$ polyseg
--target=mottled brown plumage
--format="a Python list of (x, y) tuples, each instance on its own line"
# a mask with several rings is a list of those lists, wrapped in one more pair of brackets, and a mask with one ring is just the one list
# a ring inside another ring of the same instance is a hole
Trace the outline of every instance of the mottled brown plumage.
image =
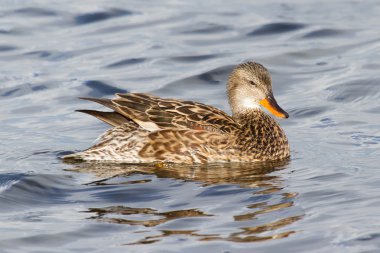
[(171, 99), (165, 99), (150, 95), (138, 93), (117, 94), (115, 99), (82, 98), (99, 103), (113, 110), (112, 112), (103, 112), (91, 110), (80, 110), (80, 112), (88, 113), (109, 124), (114, 127), (101, 136), (99, 143), (85, 151), (65, 156), (64, 159), (76, 159), (88, 161), (135, 163), (169, 162), (180, 163), (242, 162), (277, 160), (288, 158), (290, 154), (288, 142), (284, 132), (276, 121), (262, 111), (260, 105), (264, 106), (275, 115), (284, 118), (288, 117), (287, 113), (278, 106), (272, 94), (271, 79), (269, 73), (262, 65), (253, 62), (249, 62), (239, 65), (234, 69), (229, 78), (227, 86), (229, 101), (234, 115), (230, 116), (217, 108), (196, 102)]

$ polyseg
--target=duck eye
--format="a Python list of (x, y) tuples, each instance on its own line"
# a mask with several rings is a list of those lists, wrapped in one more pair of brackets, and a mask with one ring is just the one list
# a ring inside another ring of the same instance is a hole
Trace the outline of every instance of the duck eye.
[(256, 86), (256, 83), (253, 81), (249, 81), (250, 84), (254, 86)]

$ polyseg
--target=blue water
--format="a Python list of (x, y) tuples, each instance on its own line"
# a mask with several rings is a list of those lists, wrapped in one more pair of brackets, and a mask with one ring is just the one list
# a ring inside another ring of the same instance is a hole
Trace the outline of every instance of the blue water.
[[(317, 252), (380, 252), (380, 176), (379, 170), (380, 142), (380, 63), (380, 3), (376, 1), (169, 1), (0, 1), (0, 252)], [(58, 158), (62, 155), (89, 147), (109, 126), (91, 117), (73, 111), (77, 109), (94, 109), (102, 107), (77, 99), (82, 96), (111, 97), (116, 92), (147, 92), (161, 96), (200, 101), (230, 112), (225, 93), (226, 79), (233, 66), (247, 60), (255, 60), (266, 66), (272, 74), (274, 93), (278, 102), (290, 115), (289, 119), (279, 121), (289, 138), (292, 154), (291, 161), (277, 164), (190, 166), (172, 166), (166, 167), (76, 164), (65, 164)]]

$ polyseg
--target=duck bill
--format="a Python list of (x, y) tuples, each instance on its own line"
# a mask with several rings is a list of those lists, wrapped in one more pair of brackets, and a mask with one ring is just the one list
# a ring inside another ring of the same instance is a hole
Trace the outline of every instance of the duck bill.
[(289, 114), (280, 107), (277, 103), (275, 99), (272, 95), (271, 95), (266, 98), (261, 100), (260, 103), (263, 107), (264, 107), (274, 115), (280, 118), (288, 118), (289, 116)]

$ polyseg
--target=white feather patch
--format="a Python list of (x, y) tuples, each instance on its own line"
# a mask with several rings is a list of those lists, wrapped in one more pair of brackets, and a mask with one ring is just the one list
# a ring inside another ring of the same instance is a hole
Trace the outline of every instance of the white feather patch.
[(156, 131), (161, 129), (153, 122), (148, 122), (142, 121), (135, 119), (132, 120), (144, 129), (150, 131)]
[(248, 98), (244, 98), (241, 102), (243, 108), (249, 109), (253, 109), (260, 108), (259, 104), (252, 100), (253, 99)]

